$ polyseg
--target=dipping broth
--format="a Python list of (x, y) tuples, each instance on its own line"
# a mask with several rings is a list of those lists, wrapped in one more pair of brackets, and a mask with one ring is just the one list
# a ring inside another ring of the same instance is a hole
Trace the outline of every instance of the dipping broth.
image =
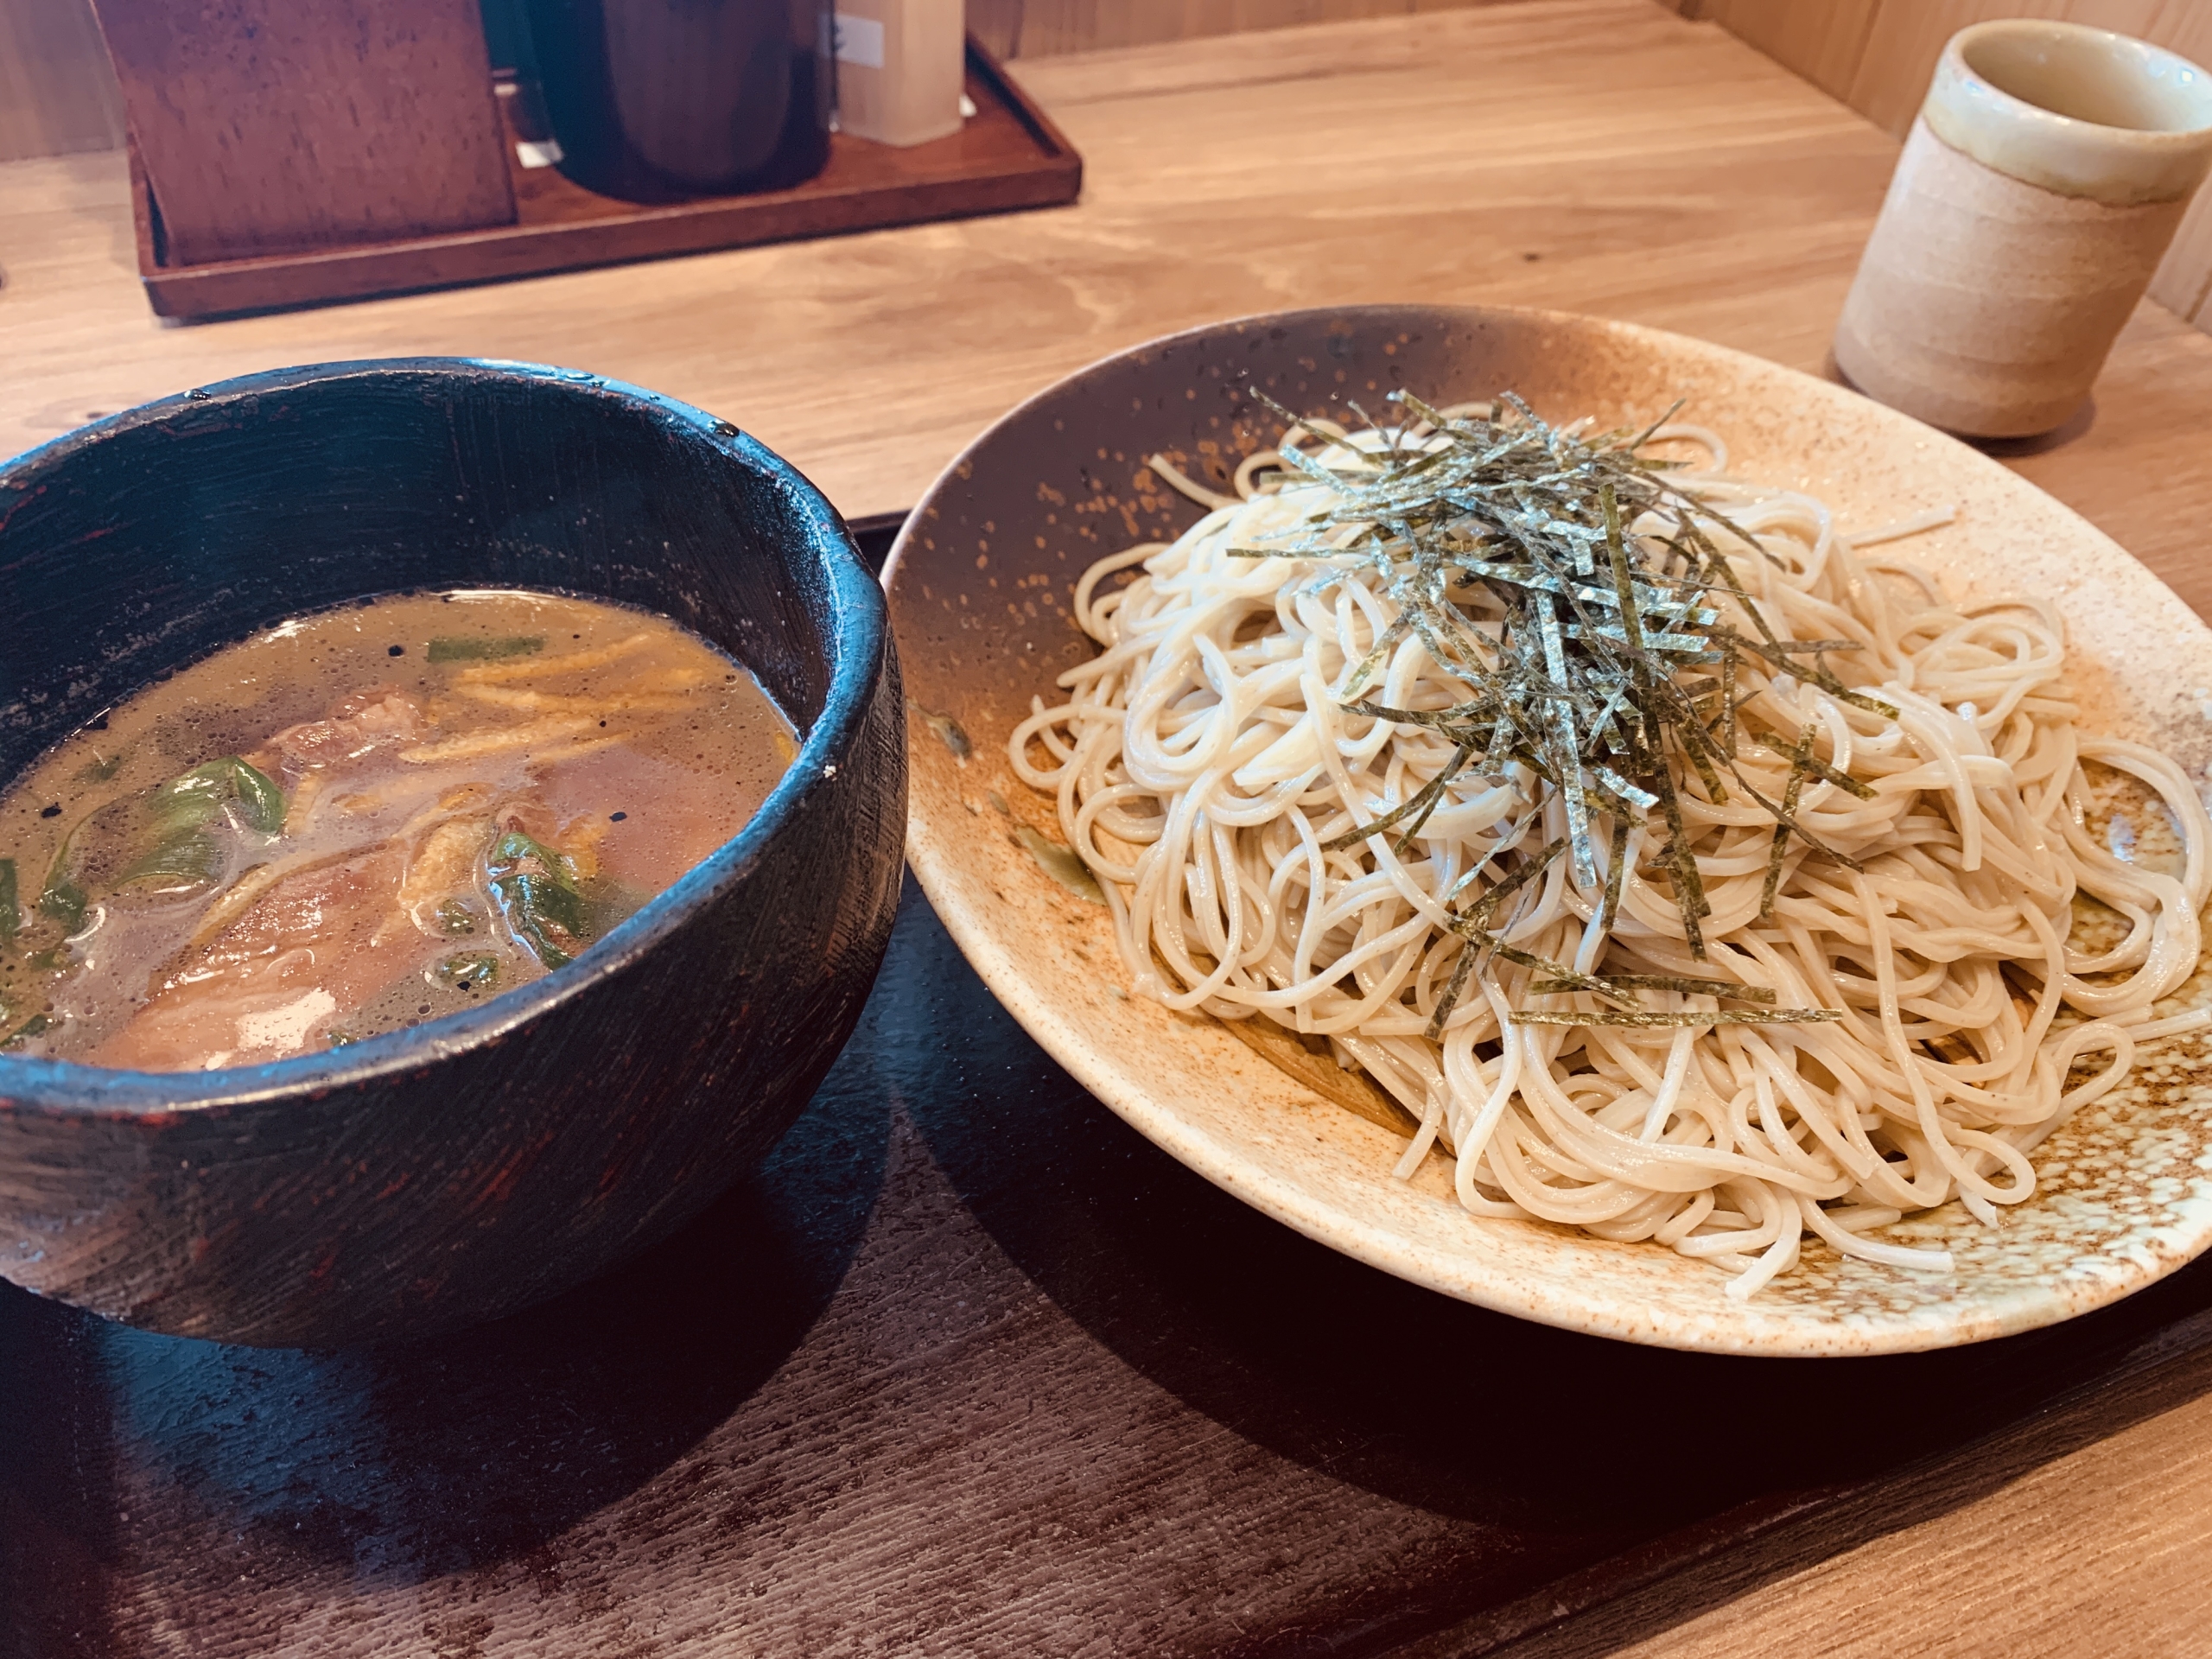
[(259, 1064), (416, 1025), (537, 978), (571, 959), (739, 831), (798, 752), (795, 729), (745, 669), (674, 622), (616, 606), (524, 592), (489, 590), (388, 597), (281, 625), (149, 687), (49, 752), (0, 794), (0, 1048), (141, 1071), (193, 1070)]

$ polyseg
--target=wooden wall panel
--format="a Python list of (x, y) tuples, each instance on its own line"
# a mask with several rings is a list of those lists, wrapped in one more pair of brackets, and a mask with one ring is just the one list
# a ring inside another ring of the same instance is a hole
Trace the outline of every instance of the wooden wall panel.
[(1717, 22), (1796, 73), (1834, 96), (1848, 100), (1852, 80), (1859, 67), (1880, 0), (1684, 0), (1690, 15)]
[(119, 148), (124, 130), (121, 94), (102, 46), (88, 0), (0, 0), (0, 161)]
[(2197, 196), (2151, 284), (2151, 296), (2184, 318), (2212, 333), (2212, 185), (2208, 185)]
[(966, 15), (968, 28), (1001, 60), (1018, 55), (1021, 44), (1020, 36), (1024, 10), (1023, 0), (967, 0)]
[[(2152, 296), (2208, 332), (2212, 332), (2212, 182), (2200, 193), (2151, 286)], [(2208, 69), (2212, 69), (2212, 0), (2167, 0), (2146, 36)]]

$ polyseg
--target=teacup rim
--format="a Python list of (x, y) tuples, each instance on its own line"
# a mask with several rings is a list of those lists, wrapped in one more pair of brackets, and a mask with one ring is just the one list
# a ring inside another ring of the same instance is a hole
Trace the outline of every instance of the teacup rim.
[[(2193, 193), (2212, 166), (2212, 72), (2169, 48), (2114, 30), (2062, 18), (1997, 18), (1966, 26), (1949, 37), (1936, 64), (1921, 113), (1937, 138), (2007, 176), (2063, 194), (2124, 207), (2183, 200)], [(1976, 47), (2005, 39), (2091, 45), (2107, 56), (2132, 60), (2152, 78), (2193, 84), (2200, 91), (2203, 119), (2194, 126), (2149, 128), (2110, 124), (2053, 110), (2000, 86), (1971, 60)]]

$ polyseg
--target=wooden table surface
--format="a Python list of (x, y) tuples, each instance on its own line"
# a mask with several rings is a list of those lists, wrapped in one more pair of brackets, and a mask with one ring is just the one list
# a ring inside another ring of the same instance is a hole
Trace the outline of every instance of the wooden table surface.
[[(1072, 1244), (1007, 1217), (1023, 1175), (877, 1077), (860, 1118), (818, 1107), (811, 1145), (855, 1184), (786, 1228), (772, 1179), (720, 1225), (781, 1252), (779, 1283), (715, 1278), (706, 1313), (759, 1325), (741, 1343), (639, 1333), (603, 1294), (496, 1339), (506, 1352), (549, 1351), (600, 1319), (563, 1383), (542, 1369), (503, 1441), (493, 1373), (450, 1351), (411, 1370), (353, 1357), (245, 1356), (86, 1326), (20, 1298), (0, 1302), (0, 1368), (35, 1369), (39, 1411), (0, 1429), (0, 1656), (115, 1653), (1476, 1652), (1543, 1618), (1400, 1642), (1389, 1611), (1432, 1573), (1473, 1572), (1421, 1520), (1455, 1510), (1421, 1469), (1425, 1381), (1376, 1376), (1377, 1401), (1402, 1400), (1408, 1439), (1384, 1455), (1220, 1398), (1225, 1372), (1173, 1358)], [(448, 353), (552, 361), (647, 385), (732, 418), (797, 461), (852, 517), (903, 509), (966, 439), (1019, 398), (1084, 361), (1154, 334), (1236, 313), (1364, 300), (1504, 302), (1589, 311), (1680, 329), (1815, 371), (1896, 151), (1891, 139), (1725, 35), (1639, 0), (1534, 0), (1530, 3), (1034, 62), (1019, 73), (1085, 156), (1088, 188), (1076, 207), (198, 326), (159, 325), (138, 293), (121, 162), (110, 155), (0, 165), (0, 454), (137, 401), (264, 366), (353, 357)], [(1990, 1424), (1990, 1438), (1773, 1550), (1703, 1565), (1567, 1622), (1514, 1651), (2122, 1656), (2204, 1651), (2212, 1501), (2212, 1367), (2143, 1316), (2111, 1349), (2136, 1380)], [(2086, 421), (2005, 459), (2132, 549), (2202, 612), (2212, 612), (2204, 525), (2212, 522), (2212, 340), (2146, 304), (2122, 337)], [(930, 1515), (931, 1486), (968, 1440), (995, 1463), (988, 1516), (954, 1549)], [(1074, 1103), (1068, 1146), (1151, 1173), (1148, 1149)], [(956, 981), (962, 971), (924, 912), (901, 922), (906, 970)], [(1373, 1586), (1305, 1622), (1287, 1583), (1334, 1570)], [(1309, 1539), (1317, 1507), (1347, 1529), (1334, 1567), (1266, 1538)], [(1541, 1578), (1549, 1498), (1535, 1494), (1510, 1543)], [(1125, 1399), (1052, 1391), (1078, 1361), (1127, 1382)], [(370, 1431), (401, 1394), (417, 1438), (403, 1450)], [(674, 1395), (626, 1427), (629, 1403), (670, 1378)], [(1210, 1558), (1239, 1564), (1233, 1593), (1201, 1570)], [(892, 1605), (920, 1576), (933, 1613)], [(823, 1415), (850, 1420), (842, 1461)]]

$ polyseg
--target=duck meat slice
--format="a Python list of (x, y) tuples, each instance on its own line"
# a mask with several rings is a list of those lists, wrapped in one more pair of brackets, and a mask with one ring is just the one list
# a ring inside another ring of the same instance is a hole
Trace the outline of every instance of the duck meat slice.
[(273, 734), (250, 760), (265, 772), (282, 771), (294, 778), (304, 772), (342, 766), (413, 741), (424, 728), (423, 709), (411, 698), (394, 687), (382, 686), (348, 695), (333, 706), (323, 718), (296, 725)]
[(300, 869), (272, 885), (232, 922), (154, 976), (145, 1003), (89, 1058), (97, 1065), (152, 1071), (208, 1069), (264, 1063), (321, 1047), (343, 1018), (422, 965), (423, 941), (399, 908), (398, 893), (406, 860), (399, 844), (388, 842)]

